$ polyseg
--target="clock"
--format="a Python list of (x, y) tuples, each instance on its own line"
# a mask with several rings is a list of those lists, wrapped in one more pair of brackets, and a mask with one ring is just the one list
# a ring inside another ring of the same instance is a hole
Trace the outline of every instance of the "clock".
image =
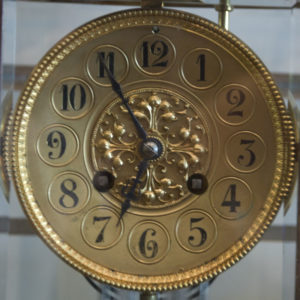
[(234, 35), (209, 21), (190, 14), (168, 9), (138, 9), (118, 12), (92, 21), (76, 29), (50, 49), (33, 71), (15, 109), (14, 119), (8, 127), (12, 142), (6, 142), (6, 157), (12, 158), (11, 171), (16, 190), (25, 212), (44, 241), (65, 261), (84, 274), (105, 283), (136, 290), (168, 290), (196, 284), (214, 277), (237, 262), (253, 248), (272, 221), (281, 204), (291, 193), (295, 175), (295, 130), (291, 117), (269, 72), (256, 55)]

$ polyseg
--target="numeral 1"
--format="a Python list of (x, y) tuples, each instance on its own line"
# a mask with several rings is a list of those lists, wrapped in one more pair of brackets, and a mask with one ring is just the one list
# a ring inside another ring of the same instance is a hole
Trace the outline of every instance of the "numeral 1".
[(200, 54), (197, 59), (197, 62), (195, 63), (199, 64), (199, 77), (198, 81), (205, 81), (205, 77), (206, 63), (206, 59), (205, 54)]
[(149, 67), (149, 59), (148, 50), (149, 52), (148, 47), (148, 42), (146, 41), (144, 41), (142, 45), (142, 50), (143, 56), (142, 54), (143, 60), (143, 62), (142, 67), (146, 68)]

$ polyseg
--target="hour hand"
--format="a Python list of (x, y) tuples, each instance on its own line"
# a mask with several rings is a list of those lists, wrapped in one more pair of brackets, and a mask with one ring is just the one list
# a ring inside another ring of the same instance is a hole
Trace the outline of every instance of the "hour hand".
[(125, 98), (120, 85), (117, 81), (114, 76), (110, 70), (107, 66), (105, 62), (103, 57), (100, 54), (100, 62), (105, 70), (109, 79), (110, 82), (112, 86), (113, 91), (120, 97), (123, 102), (127, 102), (127, 100)]
[(100, 62), (103, 66), (107, 74), (112, 86), (113, 91), (117, 94), (122, 101), (123, 104), (126, 108), (137, 130), (138, 134), (141, 139), (146, 140), (147, 136), (147, 134), (140, 123), (137, 119), (129, 105), (128, 100), (124, 95), (122, 89), (120, 85), (117, 81), (114, 76), (105, 63), (105, 62), (102, 56), (100, 56)]

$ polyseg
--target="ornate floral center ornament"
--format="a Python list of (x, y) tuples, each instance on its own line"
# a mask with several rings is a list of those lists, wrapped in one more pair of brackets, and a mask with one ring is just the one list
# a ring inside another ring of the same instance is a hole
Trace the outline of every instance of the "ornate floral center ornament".
[(144, 143), (138, 136), (127, 111), (119, 99), (114, 101), (103, 110), (94, 129), (92, 139), (92, 150), (93, 162), (95, 170), (105, 170), (111, 172), (115, 178), (115, 184), (109, 193), (122, 202), (122, 191), (129, 188), (136, 175), (138, 165), (143, 158), (141, 152), (145, 155), (148, 151), (150, 156), (147, 169), (140, 182), (138, 200), (132, 205), (142, 207), (158, 207), (174, 205), (190, 195), (187, 185), (188, 177), (195, 173), (207, 174), (210, 163), (210, 145), (207, 126), (201, 114), (187, 99), (173, 92), (157, 88), (133, 90), (126, 95), (135, 115), (147, 133), (149, 142)]

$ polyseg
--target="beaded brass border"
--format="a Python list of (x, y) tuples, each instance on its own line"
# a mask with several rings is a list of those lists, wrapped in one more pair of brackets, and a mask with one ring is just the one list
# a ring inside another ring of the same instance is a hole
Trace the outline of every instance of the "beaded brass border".
[[(50, 247), (69, 264), (85, 274), (103, 282), (121, 287), (139, 290), (165, 290), (179, 288), (199, 283), (215, 276), (233, 265), (252, 249), (261, 237), (273, 219), (280, 206), (282, 199), (288, 196), (292, 187), (293, 178), (295, 173), (295, 130), (279, 92), (271, 76), (263, 64), (248, 47), (243, 44), (238, 38), (209, 21), (190, 14), (169, 10), (129, 10), (109, 15), (86, 24), (72, 32), (50, 50), (35, 68), (19, 100), (14, 118), (14, 126), (12, 136), (12, 156), (13, 176), (16, 188), (25, 211), (39, 233)], [(216, 41), (220, 46), (228, 49), (237, 56), (252, 73), (254, 78), (267, 98), (272, 115), (274, 129), (277, 134), (277, 161), (272, 188), (263, 210), (241, 240), (235, 244), (221, 255), (217, 259), (199, 267), (180, 273), (162, 276), (137, 276), (113, 271), (96, 264), (79, 254), (67, 244), (63, 242), (46, 220), (35, 201), (26, 166), (26, 133), (32, 109), (40, 90), (49, 76), (65, 57), (82, 44), (103, 34), (107, 34), (119, 28), (148, 24), (161, 24), (179, 26), (197, 33), (203, 34), (207, 37)]]

